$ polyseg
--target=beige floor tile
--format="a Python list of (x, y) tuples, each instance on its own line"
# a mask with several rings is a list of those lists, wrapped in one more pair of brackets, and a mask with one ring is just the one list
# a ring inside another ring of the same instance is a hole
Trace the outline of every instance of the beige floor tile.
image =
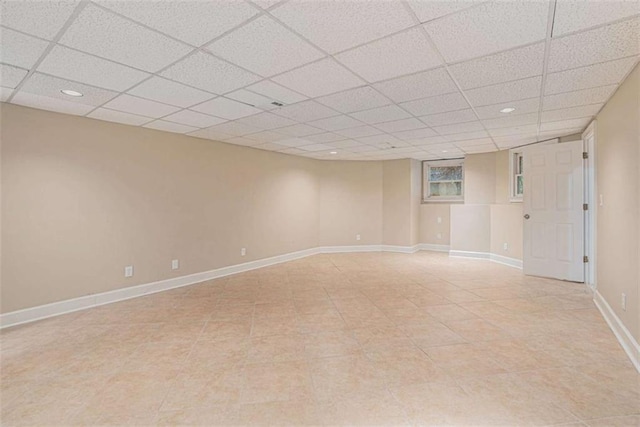
[(372, 361), (362, 354), (348, 356), (311, 360), (309, 364), (316, 396), (319, 401), (330, 401), (341, 398), (345, 396), (357, 395), (370, 389), (383, 387), (386, 379), (384, 372), (378, 371)]
[(245, 381), (241, 395), (241, 404), (281, 401), (308, 400), (313, 398), (313, 393), (309, 368), (305, 361), (294, 361), (292, 362), (249, 364), (245, 366)]

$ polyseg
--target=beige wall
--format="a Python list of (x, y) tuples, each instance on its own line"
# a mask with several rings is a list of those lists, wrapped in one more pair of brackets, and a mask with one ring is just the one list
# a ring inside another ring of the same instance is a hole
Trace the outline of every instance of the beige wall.
[[(318, 246), (319, 162), (307, 159), (95, 120), (1, 104), (2, 124), (2, 305), (3, 312), (193, 273)], [(135, 277), (124, 279), (123, 267), (134, 264)], [(180, 270), (172, 271), (169, 265), (174, 258), (180, 259)], [(241, 247), (248, 249), (245, 257), (240, 256)]]
[(412, 238), (411, 219), (411, 160), (407, 159), (401, 160), (393, 160), (383, 162), (383, 230), (382, 236), (383, 244), (407, 246), (411, 245)]
[(488, 253), (491, 247), (491, 212), (490, 205), (477, 205), (459, 204), (457, 205), (451, 205), (450, 230), (450, 249), (457, 251), (481, 252)]
[[(604, 297), (620, 319), (637, 341), (640, 341), (640, 271), (638, 267), (640, 263), (640, 103), (640, 67), (636, 66), (634, 70), (609, 101), (596, 118), (597, 190), (603, 197), (603, 205), (597, 207), (597, 290)], [(627, 294), (627, 311), (621, 308), (621, 293)]]
[[(378, 245), (382, 243), (382, 201), (382, 162), (361, 162), (333, 161), (331, 162), (320, 162), (320, 197), (319, 201), (320, 213), (319, 242), (321, 246), (340, 245)], [(356, 240), (357, 233), (361, 235), (361, 241)]]
[(480, 204), (490, 204), (495, 203), (496, 195), (496, 152), (490, 153), (466, 155), (465, 160), (464, 168), (465, 180), (465, 188), (464, 203), (473, 205)]
[[(440, 245), (450, 245), (450, 204), (442, 203), (426, 203), (421, 205), (420, 210), (420, 243)], [(441, 222), (437, 222), (439, 218)]]

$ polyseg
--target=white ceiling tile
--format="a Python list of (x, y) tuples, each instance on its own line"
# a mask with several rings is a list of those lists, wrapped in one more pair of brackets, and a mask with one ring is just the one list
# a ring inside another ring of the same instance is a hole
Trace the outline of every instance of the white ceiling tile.
[(401, 3), (393, 2), (331, 2), (309, 1), (307, 2), (289, 2), (274, 9), (271, 13), (315, 44), (330, 53), (341, 51), (407, 28), (415, 24)]
[(206, 48), (220, 57), (265, 77), (275, 75), (323, 57), (323, 53), (269, 17), (265, 15), (247, 24), (209, 45)]
[(541, 117), (543, 122), (558, 121), (570, 119), (588, 117), (596, 115), (602, 107), (602, 104), (595, 104), (593, 105), (588, 105), (576, 107), (547, 111), (543, 111)]
[(494, 138), (495, 143), (502, 149), (506, 149), (516, 147), (533, 143), (538, 141), (538, 137), (536, 133), (526, 136), (512, 136), (500, 137)]
[(605, 85), (620, 83), (638, 60), (634, 57), (630, 57), (559, 72), (555, 73), (551, 73), (547, 75), (545, 86), (545, 94), (551, 94), (572, 91)]
[(293, 147), (297, 148), (302, 146), (309, 145), (313, 144), (313, 142), (306, 139), (298, 138), (291, 138), (287, 139), (278, 141), (278, 144), (283, 145), (289, 147)]
[(73, 12), (79, 1), (75, 0), (71, 1), (35, 1), (13, 0), (0, 1), (0, 15), (2, 18), (2, 25), (30, 34), (35, 35), (50, 40), (52, 40), (61, 29)]
[(498, 148), (492, 143), (490, 144), (476, 145), (462, 148), (462, 149), (465, 153), (472, 154), (486, 153), (491, 152), (498, 151)]
[(536, 134), (538, 129), (537, 130), (537, 125), (524, 125), (526, 126), (521, 126), (506, 128), (494, 129), (488, 131), (492, 137), (502, 137), (506, 136), (517, 135)]
[(100, 2), (101, 5), (164, 33), (196, 46), (201, 46), (237, 26), (259, 12), (247, 3), (239, 1), (176, 1), (156, 0), (134, 1), (128, 0), (120, 1), (109, 0)]
[(533, 77), (525, 79), (473, 89), (465, 91), (470, 103), (474, 106), (482, 106), (509, 102), (509, 101), (533, 98), (540, 95), (542, 77)]
[(304, 66), (273, 78), (274, 81), (284, 86), (311, 97), (316, 97), (345, 90), (351, 88), (363, 85), (365, 82), (341, 66), (332, 59), (328, 58), (323, 60), (310, 64)]
[(419, 117), (423, 122), (430, 126), (438, 126), (473, 121), (478, 120), (472, 109), (463, 109), (465, 110), (460, 110), (425, 116)]
[(123, 91), (138, 83), (149, 76), (149, 74), (118, 64), (60, 46), (55, 46), (38, 67), (38, 71), (59, 77), (113, 90)]
[(180, 109), (177, 107), (168, 105), (136, 97), (127, 94), (123, 94), (105, 104), (104, 107), (115, 110), (149, 117), (158, 118), (175, 112)]
[(260, 141), (264, 143), (270, 143), (286, 139), (290, 138), (289, 137), (280, 133), (276, 131), (260, 131), (262, 132), (252, 133), (247, 135), (247, 137)]
[(432, 136), (430, 137), (423, 137), (415, 139), (408, 140), (407, 142), (415, 146), (423, 146), (427, 145), (440, 143), (444, 143), (447, 141), (444, 137), (440, 136)]
[(0, 87), (0, 102), (6, 102), (13, 92), (13, 89), (4, 87)]
[(280, 150), (281, 153), (292, 155), (302, 155), (309, 152), (306, 152), (296, 148), (291, 147), (283, 150)]
[(275, 83), (269, 80), (264, 80), (245, 88), (264, 96), (272, 101), (277, 101), (285, 104), (291, 104), (303, 101), (308, 98), (307, 97)]
[(545, 96), (543, 100), (543, 110), (552, 110), (583, 105), (603, 103), (608, 100), (616, 89), (618, 85), (610, 85), (576, 91)]
[(166, 121), (162, 120), (156, 120), (143, 126), (144, 127), (163, 131), (175, 133), (179, 133), (183, 134), (197, 130), (198, 128), (194, 127)]
[(309, 100), (304, 102), (285, 106), (272, 111), (275, 114), (300, 122), (306, 122), (316, 120), (327, 117), (338, 115), (339, 113), (329, 108), (314, 101)]
[(23, 69), (3, 64), (0, 64), (0, 86), (7, 88), (14, 88), (21, 82), (23, 78), (27, 75), (28, 71)]
[(209, 128), (200, 129), (190, 133), (188, 135), (195, 137), (216, 141), (222, 141), (223, 139), (232, 137), (231, 135), (225, 134), (213, 129)]
[[(509, 101), (508, 104), (503, 103), (499, 104), (482, 106), (483, 107), (475, 107), (476, 112), (481, 119), (501, 118), (510, 114), (515, 115), (537, 112), (539, 110), (540, 98), (536, 97), (537, 98), (532, 98), (514, 101)], [(515, 108), (515, 110), (511, 113), (503, 113), (499, 111), (506, 107)]]
[(225, 97), (245, 103), (256, 107), (265, 110), (269, 110), (277, 108), (277, 106), (272, 104), (273, 100), (264, 96), (250, 91), (245, 89), (242, 89), (226, 94)]
[(397, 102), (402, 102), (455, 92), (459, 90), (444, 68), (439, 68), (432, 70), (426, 71), (375, 84), (374, 87), (393, 100)]
[(277, 151), (285, 149), (287, 149), (287, 147), (276, 143), (265, 142), (267, 143), (262, 143), (259, 145), (254, 146), (253, 148), (264, 150), (273, 151)]
[(572, 129), (577, 128), (584, 129), (589, 123), (592, 119), (588, 118), (582, 118), (567, 120), (548, 122), (542, 122), (540, 128), (540, 132), (551, 131), (558, 131), (566, 129)]
[(480, 58), (450, 66), (450, 70), (460, 85), (462, 89), (468, 89), (500, 83), (513, 80), (542, 75), (543, 71), (545, 42), (532, 45)]
[(277, 131), (290, 136), (299, 137), (303, 137), (316, 134), (324, 133), (324, 130), (313, 127), (306, 124), (297, 124), (290, 126), (279, 128)]
[(392, 135), (398, 138), (403, 140), (412, 142), (418, 140), (423, 140), (426, 138), (430, 138), (434, 136), (437, 136), (436, 132), (429, 128), (420, 128), (416, 129), (408, 130), (397, 132), (393, 132)]
[(65, 32), (59, 43), (67, 46), (146, 71), (155, 72), (177, 60), (191, 51), (191, 47), (164, 36), (95, 6), (88, 4)]
[(347, 149), (361, 146), (362, 144), (356, 141), (352, 140), (344, 140), (340, 141), (337, 141), (326, 144), (336, 148), (343, 149)]
[(425, 28), (432, 38), (447, 62), (454, 62), (482, 56), (507, 49), (545, 39), (547, 26), (547, 19), (549, 12), (549, 2), (545, 0), (515, 1), (505, 2), (488, 2), (476, 7), (459, 12), (425, 24)]
[(374, 125), (378, 128), (386, 132), (398, 132), (423, 128), (427, 126), (422, 122), (414, 117), (406, 119), (381, 123)]
[(607, 1), (563, 0), (556, 3), (553, 28), (553, 36), (556, 37), (567, 33), (585, 29), (635, 15), (640, 14), (640, 4), (637, 0), (613, 1)]
[(356, 120), (351, 117), (344, 115), (340, 115), (313, 121), (308, 123), (309, 125), (329, 131), (337, 131), (343, 129), (352, 128), (357, 127), (362, 125), (361, 121)]
[(547, 68), (548, 72), (552, 72), (564, 70), (636, 55), (640, 54), (640, 45), (638, 41), (640, 37), (640, 19), (632, 19), (615, 24), (609, 25), (580, 33), (552, 39)]
[(336, 55), (335, 58), (369, 82), (374, 82), (412, 73), (442, 65), (437, 52), (433, 49), (420, 29), (417, 28), (400, 33)]
[(460, 123), (449, 125), (433, 127), (433, 129), (441, 135), (446, 135), (462, 133), (481, 131), (484, 129), (482, 125), (479, 121), (474, 121), (472, 122)]
[[(490, 138), (480, 138), (478, 139), (472, 139), (457, 141), (453, 144), (456, 146), (460, 148), (472, 147), (474, 146), (487, 145), (489, 144), (493, 145), (492, 139)], [(494, 148), (495, 150), (495, 145)]]
[(488, 132), (483, 130), (483, 131), (466, 132), (446, 135), (446, 139), (449, 141), (456, 142), (460, 141), (477, 139), (486, 138), (490, 136)]
[(344, 140), (345, 137), (336, 133), (327, 132), (323, 133), (314, 135), (305, 136), (305, 140), (306, 139), (313, 142), (322, 143), (331, 143), (337, 141)]
[(234, 121), (230, 121), (207, 128), (210, 134), (215, 135), (220, 135), (220, 139), (226, 139), (225, 135), (230, 135), (230, 137), (243, 136), (257, 133), (262, 130), (246, 124), (239, 123)]
[(107, 121), (120, 123), (130, 125), (141, 125), (150, 121), (150, 118), (133, 114), (121, 112), (121, 111), (110, 110), (105, 108), (98, 108), (86, 116), (87, 117)]
[(524, 125), (537, 124), (538, 120), (538, 112), (534, 113), (513, 115), (506, 115), (503, 117), (481, 120), (486, 129), (490, 129), (505, 128)]
[(216, 58), (209, 54), (202, 52), (197, 52), (174, 65), (162, 73), (162, 76), (214, 93), (223, 94), (234, 90), (252, 83), (260, 79), (260, 77), (233, 65)]
[(404, 141), (387, 134), (376, 135), (372, 136), (357, 138), (357, 142), (358, 141), (364, 144), (377, 146), (380, 147), (384, 147), (395, 146), (395, 144), (402, 144)]
[(296, 122), (287, 118), (266, 112), (250, 116), (237, 120), (238, 123), (242, 123), (259, 128), (262, 130), (269, 130), (294, 125), (296, 124)]
[(129, 94), (185, 108), (215, 97), (215, 95), (193, 88), (184, 85), (179, 83), (159, 77), (154, 76), (128, 91)]
[(424, 23), (443, 16), (480, 4), (482, 1), (472, 0), (448, 0), (444, 1), (424, 0), (409, 0), (408, 3), (415, 13), (420, 22)]
[(353, 146), (349, 148), (349, 151), (357, 153), (369, 153), (373, 152), (382, 151), (377, 147), (364, 144), (362, 144), (358, 146)]
[(403, 119), (412, 117), (411, 115), (396, 105), (390, 105), (388, 106), (380, 107), (362, 111), (351, 113), (351, 116), (366, 123), (372, 124)]
[(2, 45), (0, 52), (0, 62), (11, 65), (27, 69), (32, 68), (48, 46), (48, 42), (4, 28), (0, 28), (0, 38)]
[(418, 116), (430, 115), (440, 113), (465, 109), (470, 107), (464, 97), (458, 92), (453, 93), (421, 99), (400, 104), (403, 108), (415, 115)]
[(356, 138), (375, 135), (383, 133), (382, 131), (374, 127), (365, 125), (337, 131), (339, 134), (349, 138)]
[(221, 118), (188, 110), (183, 110), (163, 118), (164, 120), (199, 128), (203, 128), (212, 126), (226, 122), (226, 120)]
[(262, 142), (258, 141), (244, 137), (234, 137), (224, 140), (224, 142), (236, 145), (247, 146), (253, 147), (254, 146), (262, 144), (260, 143)]
[(366, 86), (326, 96), (316, 99), (319, 102), (343, 113), (349, 113), (369, 108), (373, 108), (390, 104), (392, 102), (382, 95), (370, 86)]
[(47, 110), (74, 115), (84, 115), (96, 107), (88, 105), (40, 95), (20, 91), (13, 96), (11, 103), (39, 109)]
[(302, 150), (315, 152), (319, 151), (323, 151), (332, 150), (333, 148), (332, 146), (324, 144), (313, 144), (309, 145), (306, 145), (298, 147)]
[[(97, 106), (101, 105), (117, 96), (117, 92), (110, 91), (49, 76), (38, 73), (34, 73), (19, 90), (38, 95), (46, 96), (52, 98), (58, 98), (65, 101)], [(82, 97), (73, 97), (65, 95), (60, 91), (64, 89), (68, 89), (83, 93)]]
[(262, 112), (260, 109), (232, 100), (221, 97), (219, 97), (193, 107), (190, 109), (197, 111), (230, 120), (233, 120)]

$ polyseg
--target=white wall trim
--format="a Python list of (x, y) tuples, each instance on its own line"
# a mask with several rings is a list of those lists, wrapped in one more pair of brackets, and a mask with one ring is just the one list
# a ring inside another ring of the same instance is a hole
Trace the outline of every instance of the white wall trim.
[(519, 259), (512, 258), (499, 255), (492, 253), (490, 253), (490, 260), (494, 262), (509, 266), (520, 269), (523, 269), (523, 261)]
[(612, 309), (602, 295), (595, 289), (594, 296), (594, 302), (626, 353), (638, 372), (640, 372), (640, 346)]
[(450, 250), (450, 246), (448, 245), (432, 244), (424, 243), (420, 243), (422, 244), (418, 244), (419, 250), (433, 251), (438, 252), (447, 252), (447, 254)]
[(487, 252), (462, 251), (460, 251), (462, 250), (450, 250), (449, 253), (450, 256), (457, 257), (473, 258), (480, 259), (490, 259), (490, 254)]
[(393, 252), (410, 254), (422, 250), (448, 252), (450, 256), (455, 256), (487, 259), (516, 267), (519, 260), (502, 257), (479, 252), (455, 251), (450, 251), (448, 245), (420, 244), (413, 246), (377, 245), (331, 246), (317, 247), (212, 270), (140, 285), (128, 287), (47, 304), (6, 313), (0, 315), (0, 329), (18, 325), (103, 305), (190, 285), (222, 277), (323, 253)]

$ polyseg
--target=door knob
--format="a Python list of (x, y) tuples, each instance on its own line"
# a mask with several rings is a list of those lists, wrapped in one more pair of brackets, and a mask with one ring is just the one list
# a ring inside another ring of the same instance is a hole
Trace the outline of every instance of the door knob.
[(530, 217), (530, 215), (529, 214), (525, 214), (524, 217), (525, 219), (529, 219)]

